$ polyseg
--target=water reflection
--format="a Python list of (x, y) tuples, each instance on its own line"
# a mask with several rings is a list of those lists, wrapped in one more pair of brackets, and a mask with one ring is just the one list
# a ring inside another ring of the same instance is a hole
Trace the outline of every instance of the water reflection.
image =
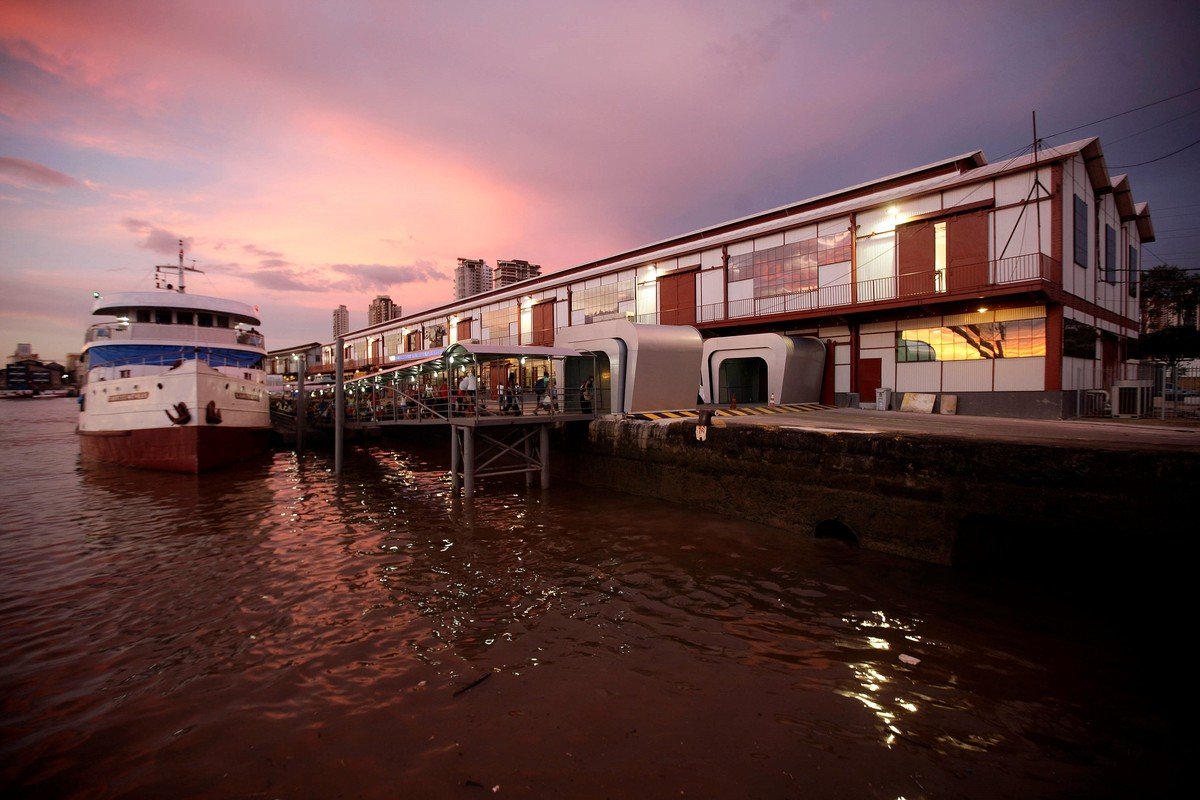
[(340, 485), (325, 455), (277, 453), (267, 465), (197, 478), (79, 467), (65, 419), (9, 476), (21, 492), (1, 497), (0, 618), (7, 648), (0, 681), (7, 727), (0, 778), (30, 794), (68, 794), (88, 785), (96, 796), (259, 795), (451, 796), (476, 784), (519, 796), (795, 796), (928, 796), (979, 788), (1017, 795), (1041, 794), (1048, 769), (1079, 788), (1100, 790), (1139, 745), (1140, 694), (1116, 660), (1093, 663), (1098, 642), (1055, 620), (1070, 610), (1044, 606), (1034, 625), (939, 570), (661, 504), (560, 483), (547, 493), (525, 490), (523, 480), (493, 480), (467, 505), (451, 496), (441, 449), (351, 451)]

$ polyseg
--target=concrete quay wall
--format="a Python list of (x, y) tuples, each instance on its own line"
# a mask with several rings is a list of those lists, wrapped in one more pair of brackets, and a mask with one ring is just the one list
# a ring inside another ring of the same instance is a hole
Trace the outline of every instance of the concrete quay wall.
[(1034, 560), (1044, 564), (1119, 563), (1154, 546), (1179, 523), (1191, 528), (1196, 517), (1187, 511), (1200, 490), (1200, 453), (1186, 452), (1119, 451), (900, 433), (856, 433), (792, 429), (782, 426), (709, 426), (706, 441), (697, 441), (695, 422), (662, 423), (604, 419), (567, 431), (565, 446), (554, 448), (553, 469), (561, 478), (680, 503), (787, 529), (806, 536), (852, 537), (863, 547), (941, 564), (1017, 564)]

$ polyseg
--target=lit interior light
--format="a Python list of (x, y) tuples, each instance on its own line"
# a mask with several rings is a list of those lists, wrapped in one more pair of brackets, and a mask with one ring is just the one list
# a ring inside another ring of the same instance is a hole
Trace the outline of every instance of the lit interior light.
[(977, 308), (978, 313), (986, 313), (990, 309), (986, 306), (981, 306)]

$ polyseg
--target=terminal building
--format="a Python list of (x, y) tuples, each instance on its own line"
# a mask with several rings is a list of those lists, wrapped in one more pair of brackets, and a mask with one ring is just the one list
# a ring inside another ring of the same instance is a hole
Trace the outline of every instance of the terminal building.
[[(458, 342), (500, 345), (587, 345), (604, 356), (596, 379), (602, 411), (628, 411), (633, 389), (622, 384), (633, 371), (617, 362), (633, 357), (634, 342), (674, 341), (679, 359), (695, 359), (695, 385), (686, 391), (710, 402), (767, 402), (775, 387), (812, 382), (778, 382), (770, 352), (823, 352), (821, 395), (844, 403), (875, 402), (877, 388), (953, 397), (961, 414), (1060, 418), (1078, 415), (1084, 395), (1137, 375), (1137, 364), (1127, 357), (1126, 344), (1139, 333), (1138, 275), (1142, 245), (1155, 239), (1148, 206), (1135, 203), (1128, 177), (1109, 174), (1099, 140), (1091, 138), (990, 164), (975, 151), (646, 245), (348, 333), (342, 340), (347, 369), (361, 375)], [(687, 337), (658, 337), (645, 325), (687, 329)], [(333, 370), (335, 343), (330, 343), (315, 371)], [(585, 327), (599, 323), (606, 332), (592, 336)], [(656, 380), (654, 372), (644, 368), (638, 380)]]

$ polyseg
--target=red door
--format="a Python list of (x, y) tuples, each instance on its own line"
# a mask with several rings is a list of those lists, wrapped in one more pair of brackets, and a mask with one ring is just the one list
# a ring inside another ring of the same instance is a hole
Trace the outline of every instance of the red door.
[(882, 358), (860, 358), (858, 369), (858, 390), (860, 401), (868, 403), (875, 402), (875, 391), (881, 387), (882, 381)]
[(935, 244), (934, 227), (932, 222), (917, 222), (897, 227), (899, 297), (908, 297), (931, 294), (935, 291)]
[(554, 299), (535, 304), (532, 309), (532, 331), (531, 344), (542, 346), (553, 346), (555, 333), (554, 322)]
[(957, 215), (949, 219), (947, 233), (947, 253), (948, 283), (950, 291), (963, 290), (975, 290), (985, 287), (988, 282), (988, 211)]
[(659, 323), (669, 325), (694, 325), (696, 321), (695, 294), (695, 271), (671, 274), (660, 277), (657, 282), (659, 301)]

